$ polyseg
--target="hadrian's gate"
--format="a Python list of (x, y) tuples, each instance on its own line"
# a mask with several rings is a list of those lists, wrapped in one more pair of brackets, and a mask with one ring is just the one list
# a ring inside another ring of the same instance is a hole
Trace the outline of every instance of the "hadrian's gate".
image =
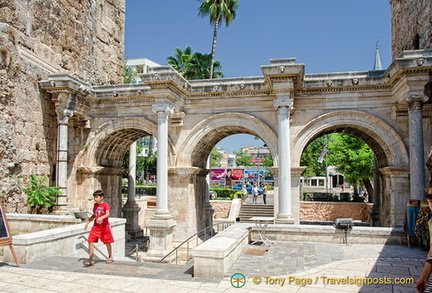
[(275, 216), (280, 223), (299, 223), (299, 179), (304, 169), (300, 164), (301, 153), (309, 143), (320, 136), (333, 132), (349, 133), (365, 141), (373, 150), (376, 158), (374, 208), (379, 212), (379, 223), (383, 226), (401, 226), (406, 202), (411, 198), (421, 198), (427, 181), (424, 162), (424, 149), (431, 145), (431, 108), (424, 90), (428, 83), (432, 60), (430, 51), (407, 52), (385, 71), (309, 74), (304, 74), (304, 65), (296, 63), (295, 59), (277, 59), (262, 67), (263, 76), (225, 79), (187, 81), (169, 67), (154, 67), (152, 73), (141, 75), (145, 84), (93, 86), (67, 75), (51, 75), (49, 79), (40, 83), (43, 90), (49, 93), (55, 102), (59, 119), (59, 153), (68, 152), (68, 161), (58, 160), (58, 178), (64, 177), (64, 195), (62, 209), (78, 208), (87, 209), (91, 203), (91, 191), (100, 188), (106, 190), (115, 216), (121, 216), (121, 165), (125, 152), (134, 141), (146, 135), (152, 135), (158, 138), (158, 180), (157, 210), (150, 229), (179, 241), (211, 224), (211, 209), (207, 194), (207, 160), (212, 148), (222, 139), (232, 134), (245, 133), (259, 137), (267, 144), (274, 158), (275, 188)]

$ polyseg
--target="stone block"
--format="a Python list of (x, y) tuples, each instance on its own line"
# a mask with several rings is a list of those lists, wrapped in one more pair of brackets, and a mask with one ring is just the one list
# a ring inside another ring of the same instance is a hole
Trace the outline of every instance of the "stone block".
[(240, 255), (248, 245), (249, 239), (250, 224), (236, 223), (207, 241), (196, 247), (191, 251), (194, 259), (194, 277), (215, 278), (213, 279), (223, 278), (228, 271), (237, 260)]
[[(20, 263), (24, 264), (45, 258), (54, 256), (58, 256), (82, 258), (88, 258), (88, 245), (87, 238), (89, 231), (84, 230), (85, 223), (36, 232), (18, 235), (13, 237), (13, 246)], [(121, 259), (125, 257), (125, 226), (126, 220), (118, 218), (110, 218), (112, 230), (115, 241), (112, 245), (114, 259)], [(107, 259), (107, 252), (104, 244), (99, 242), (95, 246), (95, 259)], [(15, 262), (9, 249), (4, 249), (4, 260), (7, 262)]]

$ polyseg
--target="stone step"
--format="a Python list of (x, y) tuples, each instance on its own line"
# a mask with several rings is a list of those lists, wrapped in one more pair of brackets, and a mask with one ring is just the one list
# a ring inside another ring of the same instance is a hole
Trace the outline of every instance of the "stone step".
[(273, 217), (274, 213), (274, 205), (264, 205), (251, 204), (247, 205), (242, 205), (240, 210), (239, 215), (240, 222), (251, 222), (249, 219), (253, 217)]

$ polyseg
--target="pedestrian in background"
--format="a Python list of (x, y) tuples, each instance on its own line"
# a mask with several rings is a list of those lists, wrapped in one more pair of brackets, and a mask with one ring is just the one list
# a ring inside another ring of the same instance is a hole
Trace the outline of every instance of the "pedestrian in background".
[(268, 204), (266, 202), (267, 191), (267, 188), (265, 184), (266, 183), (262, 183), (262, 187), (263, 201), (264, 204)]

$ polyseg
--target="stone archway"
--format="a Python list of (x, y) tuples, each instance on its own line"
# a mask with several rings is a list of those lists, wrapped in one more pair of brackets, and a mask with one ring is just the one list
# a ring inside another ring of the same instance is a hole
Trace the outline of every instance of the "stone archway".
[[(369, 145), (374, 152), (376, 158), (378, 177), (380, 178), (378, 194), (378, 207), (381, 213), (388, 216), (381, 218), (381, 225), (386, 226), (401, 226), (406, 203), (409, 198), (409, 156), (405, 145), (399, 134), (387, 123), (381, 119), (365, 112), (357, 111), (335, 111), (324, 114), (314, 119), (305, 125), (295, 138), (293, 142), (292, 167), (300, 167), (300, 160), (302, 152), (311, 141), (323, 135), (334, 132), (340, 132), (350, 134), (359, 138)], [(395, 189), (399, 191), (399, 194), (394, 194)]]
[(274, 157), (274, 162), (277, 163), (277, 137), (273, 130), (266, 124), (259, 119), (251, 115), (240, 113), (225, 113), (213, 115), (204, 119), (196, 125), (189, 131), (189, 135), (180, 143), (178, 149), (183, 151), (178, 153), (176, 167), (170, 169), (170, 203), (183, 203), (169, 208), (173, 213), (177, 223), (175, 235), (190, 235), (211, 224), (212, 217), (210, 204), (208, 200), (207, 193), (209, 188), (206, 177), (209, 171), (206, 164), (212, 149), (219, 141), (228, 136), (243, 133), (253, 135), (259, 137), (266, 143)]
[[(76, 175), (69, 178), (76, 178), (76, 188), (70, 191), (70, 197), (75, 204), (80, 202), (91, 206), (92, 202), (87, 197), (90, 191), (101, 189), (105, 190), (107, 200), (111, 205), (113, 217), (121, 217), (121, 190), (122, 186), (121, 181), (122, 175), (125, 171), (122, 167), (123, 158), (130, 145), (137, 140), (148, 135), (157, 137), (157, 125), (143, 118), (123, 118), (105, 122), (100, 125), (94, 132), (89, 135), (88, 141), (89, 143), (80, 153), (73, 168)], [(169, 143), (170, 149), (170, 159), (172, 162), (175, 155), (172, 143)]]
[(211, 116), (203, 120), (199, 123), (190, 131), (190, 135), (181, 143), (181, 149), (186, 150), (178, 155), (177, 166), (192, 166), (204, 168), (208, 157), (213, 147), (222, 139), (230, 135), (243, 133), (253, 135), (258, 137), (264, 141), (273, 155), (273, 160), (276, 167), (278, 160), (277, 148), (278, 140), (275, 131), (269, 126), (259, 119), (251, 115), (242, 113), (224, 113)]

